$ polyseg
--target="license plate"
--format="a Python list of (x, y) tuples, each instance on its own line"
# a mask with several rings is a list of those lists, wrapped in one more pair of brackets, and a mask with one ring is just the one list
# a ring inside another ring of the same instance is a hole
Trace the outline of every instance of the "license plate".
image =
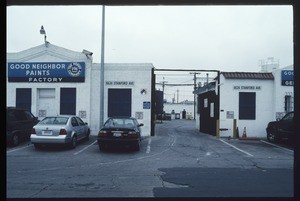
[(48, 130), (44, 130), (46, 131), (42, 131), (42, 135), (52, 135), (52, 131)]
[(122, 131), (113, 131), (113, 136), (116, 137), (121, 137), (122, 135)]
[(114, 137), (121, 137), (123, 135), (120, 133), (114, 133)]

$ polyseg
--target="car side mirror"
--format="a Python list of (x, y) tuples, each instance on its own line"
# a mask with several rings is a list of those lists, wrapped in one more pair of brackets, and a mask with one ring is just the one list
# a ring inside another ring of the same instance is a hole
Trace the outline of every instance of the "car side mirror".
[(142, 123), (137, 126), (139, 127), (144, 126), (144, 124)]
[(88, 125), (87, 121), (86, 123), (85, 121), (85, 125)]

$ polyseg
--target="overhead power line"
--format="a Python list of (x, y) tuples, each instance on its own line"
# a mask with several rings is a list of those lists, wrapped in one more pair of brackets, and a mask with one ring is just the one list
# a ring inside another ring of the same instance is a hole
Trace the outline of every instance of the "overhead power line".
[(158, 85), (171, 86), (194, 86), (194, 84), (173, 84), (159, 83), (155, 83)]

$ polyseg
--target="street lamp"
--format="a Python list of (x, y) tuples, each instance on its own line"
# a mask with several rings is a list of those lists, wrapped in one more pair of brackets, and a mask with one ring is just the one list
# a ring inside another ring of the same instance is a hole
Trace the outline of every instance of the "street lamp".
[(50, 43), (46, 41), (47, 35), (46, 37), (46, 32), (42, 24), (40, 31), (40, 34), (44, 35), (45, 46), (48, 47), (48, 43)]

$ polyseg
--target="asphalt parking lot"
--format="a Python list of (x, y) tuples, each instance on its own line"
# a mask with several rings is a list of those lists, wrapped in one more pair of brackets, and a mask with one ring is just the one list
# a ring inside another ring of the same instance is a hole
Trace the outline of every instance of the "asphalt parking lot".
[(224, 138), (218, 139), (213, 136), (196, 131), (193, 120), (171, 120), (156, 125), (156, 135), (142, 139), (141, 150), (136, 152), (126, 147), (116, 147), (104, 152), (100, 152), (95, 136), (91, 136), (90, 140), (82, 142), (74, 150), (62, 147), (47, 147), (37, 151), (30, 142), (24, 142), (17, 147), (8, 147), (6, 151), (6, 192), (7, 198), (76, 198), (129, 197), (279, 197), (293, 197), (294, 193), (294, 150), (290, 145), (284, 142), (277, 144), (272, 144), (262, 140), (236, 140)]

